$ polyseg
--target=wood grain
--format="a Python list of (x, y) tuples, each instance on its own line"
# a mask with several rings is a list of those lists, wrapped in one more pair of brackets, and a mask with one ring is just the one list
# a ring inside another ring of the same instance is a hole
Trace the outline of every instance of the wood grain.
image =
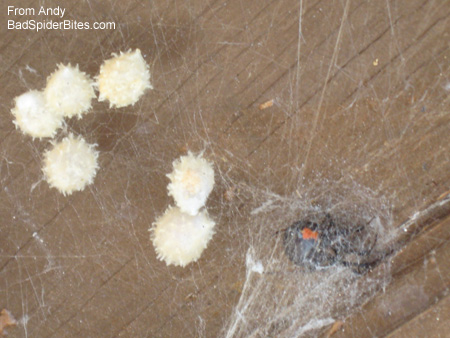
[[(67, 19), (92, 22), (115, 21), (116, 30), (49, 30), (38, 32), (6, 29), (7, 19), (25, 20), (7, 15), (7, 2), (0, 4), (0, 153), (0, 219), (0, 308), (9, 310), (20, 324), (8, 334), (12, 337), (177, 337), (218, 337), (240, 295), (239, 283), (245, 276), (246, 235), (239, 229), (251, 216), (251, 192), (263, 189), (285, 196), (294, 195), (296, 190), (309, 191), (312, 200), (328, 193), (321, 182), (325, 179), (337, 186), (361, 185), (388, 200), (395, 228), (409, 224), (404, 236), (398, 237), (391, 285), (347, 319), (333, 337), (392, 336), (439, 336), (448, 330), (449, 223), (447, 206), (450, 181), (450, 97), (449, 1), (301, 1), (297, 0), (265, 1), (90, 1), (45, 1), (44, 6), (65, 6)], [(48, 76), (60, 62), (76, 64), (94, 78), (103, 60), (117, 51), (140, 48), (151, 67), (153, 89), (133, 107), (109, 110), (107, 103), (94, 103), (93, 112), (81, 120), (71, 119), (58, 138), (69, 132), (80, 134), (100, 149), (100, 169), (94, 184), (82, 192), (65, 197), (47, 186), (41, 171), (42, 152), (50, 146), (48, 140), (34, 140), (14, 128), (10, 111), (14, 98), (29, 89), (42, 89)], [(188, 150), (201, 151), (215, 164), (217, 186), (207, 205), (217, 222), (218, 232), (200, 260), (184, 269), (169, 267), (157, 260), (147, 232), (152, 223), (172, 201), (166, 194), (167, 174), (173, 160)], [(15, 7), (39, 7), (41, 1), (14, 1)], [(412, 222), (416, 214), (428, 214), (422, 222)], [(239, 186), (251, 187), (245, 193)], [(425, 213), (434, 205), (432, 214)]]

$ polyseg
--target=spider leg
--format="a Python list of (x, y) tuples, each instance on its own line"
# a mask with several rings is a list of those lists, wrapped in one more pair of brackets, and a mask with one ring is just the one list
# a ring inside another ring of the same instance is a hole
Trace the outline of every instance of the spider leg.
[(280, 229), (275, 232), (273, 236), (279, 235), (278, 234), (286, 231), (289, 227), (285, 227), (287, 228)]
[(354, 262), (342, 261), (340, 262), (343, 266), (351, 268), (354, 273), (360, 274), (364, 274), (373, 269), (381, 260), (380, 258), (377, 259), (371, 262), (358, 263)]
[(330, 214), (328, 213), (326, 213), (325, 217), (325, 221), (322, 223), (325, 225), (324, 230), (327, 231), (328, 231), (335, 228), (335, 224)]
[(363, 250), (355, 252), (358, 256), (367, 256), (371, 254), (377, 242), (378, 236), (378, 234), (375, 234), (375, 239), (374, 239), (372, 244), (370, 248)]

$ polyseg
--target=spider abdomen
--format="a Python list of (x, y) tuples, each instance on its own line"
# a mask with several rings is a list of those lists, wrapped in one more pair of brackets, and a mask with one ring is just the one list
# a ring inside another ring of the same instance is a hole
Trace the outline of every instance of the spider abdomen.
[(377, 237), (367, 229), (368, 225), (355, 227), (350, 227), (335, 221), (328, 214), (319, 221), (303, 220), (294, 223), (284, 231), (284, 236), (283, 241), (287, 257), (295, 264), (306, 268), (312, 271), (317, 269), (330, 267), (334, 265), (350, 266), (356, 272), (366, 271), (368, 266), (372, 266), (373, 264), (370, 258), (372, 250), (375, 245)]

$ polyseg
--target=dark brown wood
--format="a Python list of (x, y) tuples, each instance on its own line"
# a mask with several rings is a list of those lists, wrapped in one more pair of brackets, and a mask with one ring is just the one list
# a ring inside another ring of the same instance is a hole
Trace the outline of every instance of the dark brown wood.
[[(405, 247), (393, 258), (385, 264), (392, 264), (392, 281), (384, 291), (364, 306), (360, 312), (346, 319), (341, 331), (335, 334), (336, 337), (387, 336), (391, 332), (392, 337), (401, 337), (407, 334), (420, 337), (425, 336), (434, 337), (443, 336), (444, 329), (448, 324), (448, 293), (450, 282), (450, 266), (448, 262), (450, 252), (448, 244), (450, 237), (450, 218), (447, 217), (444, 221), (438, 222)], [(428, 321), (436, 321), (436, 326), (428, 323), (421, 323), (421, 318), (428, 318)], [(430, 313), (434, 313), (435, 317), (431, 317)], [(441, 324), (442, 317), (446, 318)], [(429, 331), (425, 335), (420, 333)]]
[[(449, 233), (450, 145), (450, 3), (446, 1), (283, 0), (245, 1), (194, 0), (188, 1), (22, 1), (0, 3), (0, 185), (0, 309), (7, 309), (19, 322), (9, 333), (10, 337), (218, 337), (239, 299), (245, 274), (245, 253), (250, 243), (246, 228), (259, 191), (268, 191), (285, 196), (304, 194), (312, 201), (338, 190), (360, 185), (385, 200), (392, 215), (392, 227), (407, 230), (391, 244), (399, 252), (392, 255), (392, 282), (374, 298), (343, 321), (343, 327), (331, 337), (400, 336), (445, 336), (450, 318), (448, 302), (449, 277)], [(48, 140), (34, 140), (14, 128), (10, 112), (14, 98), (29, 89), (41, 89), (59, 62), (77, 64), (93, 78), (106, 57), (131, 48), (140, 48), (151, 68), (153, 88), (135, 106), (110, 110), (107, 103), (94, 103), (92, 113), (80, 120), (70, 119), (57, 138), (71, 132), (83, 135), (89, 143), (98, 143), (100, 168), (93, 185), (82, 191), (66, 197), (46, 185), (41, 169), (42, 154), (50, 145)], [(216, 187), (208, 202), (209, 213), (217, 220), (217, 233), (199, 261), (184, 268), (168, 267), (157, 259), (147, 230), (172, 201), (165, 192), (172, 161), (189, 150), (204, 153), (216, 168)], [(116, 30), (47, 30), (38, 32), (7, 29), (7, 20), (26, 20), (7, 14), (7, 6), (30, 8), (63, 6), (66, 10), (65, 20), (115, 22)], [(260, 105), (273, 99), (273, 105), (260, 110)]]
[[(420, 337), (426, 337), (432, 335), (435, 337), (446, 337), (450, 331), (450, 323), (447, 319), (450, 312), (450, 301), (448, 296), (437, 303), (409, 322), (400, 327), (388, 336), (391, 337), (410, 337), (412, 333)], [(443, 316), (444, 320), (441, 320)]]

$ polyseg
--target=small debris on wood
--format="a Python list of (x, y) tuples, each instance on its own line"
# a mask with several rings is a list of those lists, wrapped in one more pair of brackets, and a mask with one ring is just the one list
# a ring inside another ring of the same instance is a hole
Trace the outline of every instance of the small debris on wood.
[(235, 186), (232, 186), (224, 192), (224, 198), (228, 201), (230, 202), (234, 200), (235, 197), (238, 192)]
[(0, 337), (3, 337), (6, 333), (6, 331), (4, 331), (5, 328), (18, 325), (16, 321), (9, 311), (5, 309), (3, 309), (0, 313)]
[(445, 199), (450, 196), (450, 190), (449, 190), (445, 192), (440, 195), (437, 200), (439, 201)]
[(263, 103), (259, 106), (259, 109), (262, 110), (272, 107), (274, 103), (274, 102), (273, 98), (272, 100), (267, 101)]
[(341, 321), (337, 321), (335, 322), (334, 322), (328, 333), (326, 337), (329, 338), (341, 329), (344, 324), (345, 323)]
[(231, 285), (231, 290), (236, 292), (240, 294), (241, 294), (244, 286), (245, 281), (241, 280), (239, 280), (237, 281)]
[(179, 150), (180, 154), (185, 155), (188, 153), (189, 149), (188, 145), (187, 143), (179, 147)]
[(184, 301), (185, 299), (185, 302), (189, 302), (193, 301), (197, 298), (197, 294), (195, 293), (190, 293), (185, 297)]

